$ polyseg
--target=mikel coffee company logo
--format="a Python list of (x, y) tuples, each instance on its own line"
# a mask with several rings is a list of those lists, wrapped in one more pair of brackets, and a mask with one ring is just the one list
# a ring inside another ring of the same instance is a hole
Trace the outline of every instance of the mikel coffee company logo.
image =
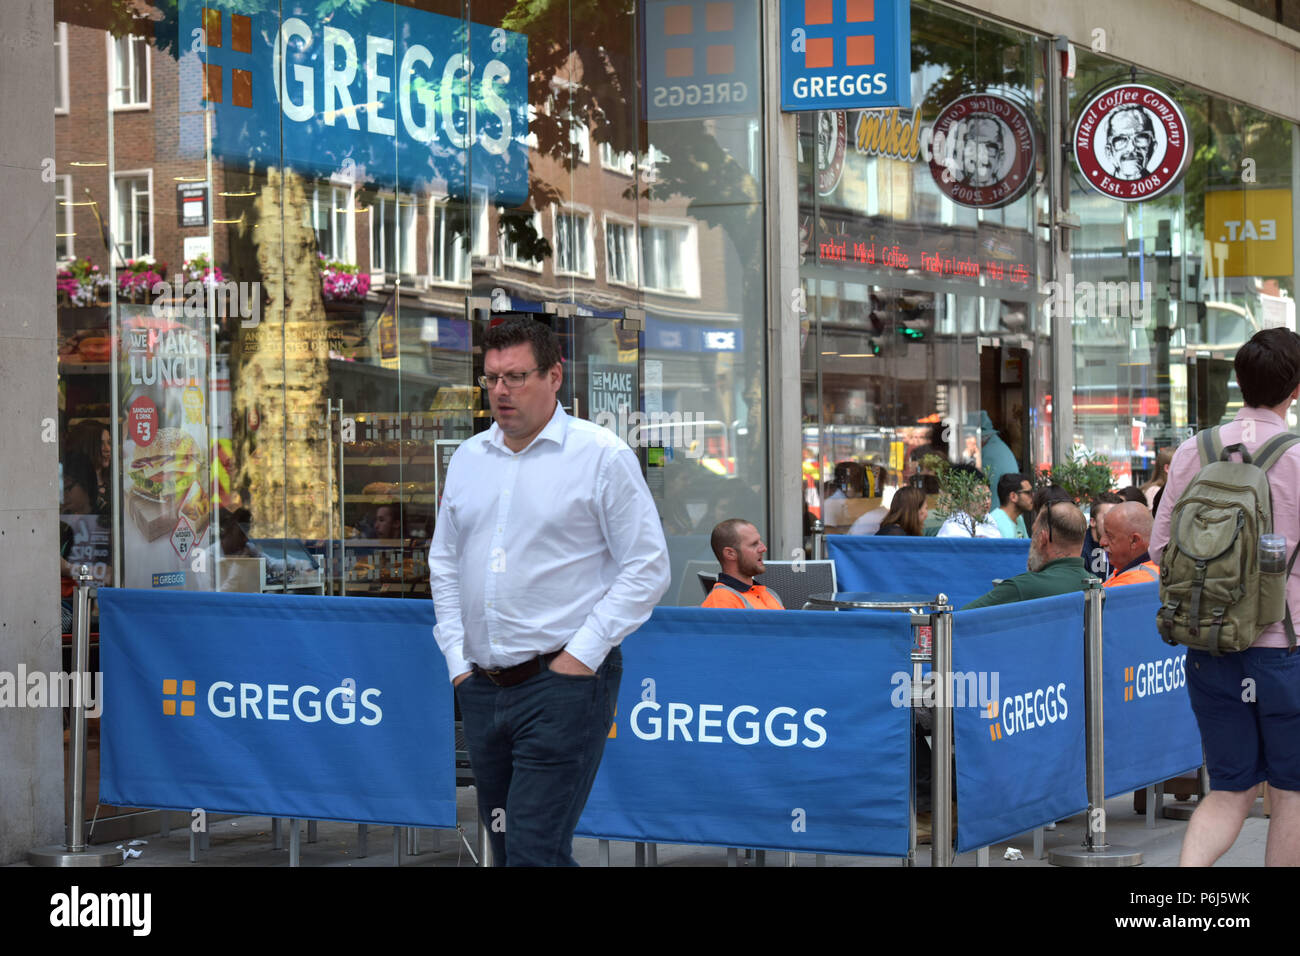
[(817, 113), (816, 146), (817, 187), (819, 196), (827, 196), (834, 192), (840, 181), (843, 169), (848, 133), (846, 115), (844, 111), (821, 111)]
[(1023, 107), (1006, 97), (983, 93), (962, 97), (945, 107), (932, 125), (929, 166), (931, 173), (940, 190), (952, 200), (962, 205), (979, 208), (995, 208), (1008, 204), (1021, 196), (1034, 183), (1039, 137), (1033, 119)]
[[(262, 684), (246, 682), (216, 681), (209, 685), (203, 698), (208, 714), (216, 718), (285, 721), (293, 719), (306, 723), (330, 722), (339, 725), (358, 723), (364, 726), (375, 726), (382, 721), (383, 711), (376, 702), (383, 692), (376, 688), (356, 689), (355, 682), (349, 678), (327, 692), (313, 685)], [(191, 679), (181, 680), (163, 679), (163, 715), (196, 716), (197, 682)], [(358, 717), (358, 701), (363, 713)]]
[(1187, 121), (1176, 102), (1158, 90), (1138, 83), (1111, 87), (1092, 98), (1080, 114), (1074, 133), (1074, 152), (1080, 171), (1091, 187), (1104, 195), (1123, 201), (1140, 201), (1161, 195), (1177, 184), (1190, 161), (1192, 148)]

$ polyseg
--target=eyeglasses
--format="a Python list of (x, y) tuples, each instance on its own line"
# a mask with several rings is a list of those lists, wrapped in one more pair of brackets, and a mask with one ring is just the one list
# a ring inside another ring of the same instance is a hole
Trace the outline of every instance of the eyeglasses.
[(499, 381), (504, 381), (509, 388), (517, 388), (523, 385), (530, 373), (541, 370), (540, 366), (523, 372), (510, 372), (499, 375), (490, 373), (479, 376), (477, 380), (482, 387), (488, 390), (493, 389)]

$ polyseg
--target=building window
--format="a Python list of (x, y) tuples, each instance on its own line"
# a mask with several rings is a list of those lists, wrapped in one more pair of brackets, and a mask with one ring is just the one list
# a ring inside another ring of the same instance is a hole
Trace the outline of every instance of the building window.
[(599, 151), (602, 168), (628, 176), (633, 175), (635, 158), (634, 154), (630, 151), (615, 152), (611, 144), (603, 141), (599, 146)]
[(150, 102), (149, 63), (150, 52), (147, 37), (129, 35), (116, 38), (109, 38), (110, 50), (110, 80), (113, 86), (112, 101), (114, 108), (147, 108)]
[(311, 208), (311, 223), (317, 237), (318, 250), (328, 260), (351, 264), (356, 264), (356, 257), (353, 224), (355, 215), (351, 187), (327, 184), (315, 184), (312, 191)]
[[(542, 261), (538, 259), (523, 259), (517, 245), (509, 240), (506, 232), (502, 229), (499, 239), (499, 250), (504, 263), (514, 266), (539, 271), (542, 267)], [(532, 225), (535, 235), (540, 239), (543, 235), (542, 216), (535, 211), (532, 215)]]
[(413, 196), (400, 195), (374, 196), (369, 205), (371, 240), (371, 271), (389, 274), (414, 275), (416, 271), (415, 245), (416, 241), (417, 201)]
[(467, 220), (463, 203), (453, 203), (446, 199), (432, 199), (430, 213), (429, 247), (430, 277), (431, 281), (454, 284), (466, 284), (469, 275), (468, 246), (464, 232)]
[(56, 230), (56, 260), (63, 261), (74, 258), (74, 208), (72, 204), (72, 178), (68, 175), (59, 175), (56, 180), (55, 226)]
[(571, 274), (590, 278), (594, 277), (591, 225), (591, 217), (589, 213), (571, 210), (557, 210), (555, 214), (555, 270), (557, 274)]
[(636, 271), (636, 263), (637, 255), (635, 226), (631, 223), (606, 218), (604, 223), (606, 254), (607, 280), (612, 283), (635, 285), (637, 280)]
[(55, 76), (55, 114), (64, 114), (68, 113), (68, 71), (67, 48), (67, 23), (59, 22), (55, 24), (54, 38)]
[(151, 172), (118, 175), (115, 182), (114, 201), (114, 234), (112, 238), (119, 256), (123, 262), (153, 256), (152, 237)]
[(642, 285), (647, 290), (697, 296), (700, 292), (694, 228), (688, 226), (666, 225), (644, 225), (640, 228)]

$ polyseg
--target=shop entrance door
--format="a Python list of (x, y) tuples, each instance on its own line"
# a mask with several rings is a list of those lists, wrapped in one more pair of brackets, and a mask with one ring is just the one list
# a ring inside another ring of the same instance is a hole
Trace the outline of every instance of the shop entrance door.
[(1026, 336), (979, 337), (980, 377), (980, 407), (989, 417), (994, 428), (1010, 448), (1023, 472), (1027, 473), (1033, 459), (1030, 445), (1029, 410), (1032, 405), (1030, 382), (1034, 342)]

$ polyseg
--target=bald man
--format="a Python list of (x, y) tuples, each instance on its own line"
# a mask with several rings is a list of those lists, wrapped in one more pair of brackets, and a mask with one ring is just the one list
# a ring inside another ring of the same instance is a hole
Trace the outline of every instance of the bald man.
[(1160, 567), (1149, 558), (1148, 549), (1153, 522), (1152, 514), (1144, 504), (1128, 501), (1110, 508), (1098, 519), (1099, 541), (1106, 551), (1109, 563), (1114, 572), (1104, 583), (1104, 588), (1160, 580)]

